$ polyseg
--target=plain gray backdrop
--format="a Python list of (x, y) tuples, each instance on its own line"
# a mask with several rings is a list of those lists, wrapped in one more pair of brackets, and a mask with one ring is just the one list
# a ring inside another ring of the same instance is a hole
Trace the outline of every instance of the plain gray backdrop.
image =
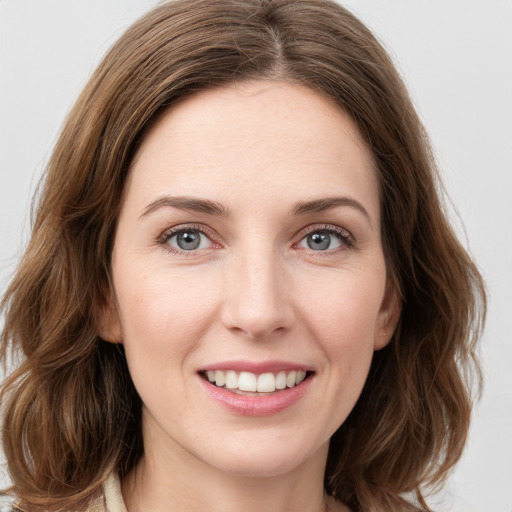
[[(371, 27), (390, 52), (402, 74), (433, 142), (449, 196), (448, 209), (464, 244), (474, 256), (487, 282), (489, 294), (489, 314), (481, 351), (486, 381), (483, 398), (477, 407), (465, 455), (444, 491), (431, 502), (437, 510), (457, 512), (512, 512), (512, 341), (510, 337), (512, 312), (512, 235), (512, 163), (512, 0), (349, 0), (342, 2)], [(133, 20), (158, 2), (154, 0), (0, 0), (0, 292), (4, 290), (28, 237), (30, 199), (65, 116), (101, 56)]]

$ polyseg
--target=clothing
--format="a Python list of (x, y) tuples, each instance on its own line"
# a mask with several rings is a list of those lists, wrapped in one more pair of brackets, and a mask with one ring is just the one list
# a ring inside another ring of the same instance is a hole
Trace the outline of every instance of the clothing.
[[(127, 512), (122, 496), (119, 478), (117, 474), (111, 474), (107, 480), (103, 483), (103, 493), (91, 502), (83, 512)], [(13, 501), (13, 499), (8, 497), (0, 496), (0, 512), (17, 512), (21, 510)]]
[(85, 512), (127, 512), (122, 496), (119, 478), (117, 474), (111, 474), (107, 480), (103, 483), (103, 494), (91, 503)]

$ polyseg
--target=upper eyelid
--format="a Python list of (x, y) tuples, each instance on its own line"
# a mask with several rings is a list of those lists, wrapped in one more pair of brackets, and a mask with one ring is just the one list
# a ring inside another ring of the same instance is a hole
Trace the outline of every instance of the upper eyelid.
[[(166, 229), (158, 236), (158, 240), (162, 243), (164, 243), (179, 232), (190, 230), (197, 231), (205, 235), (214, 243), (224, 243), (222, 237), (214, 230), (208, 226), (203, 224), (189, 223), (183, 223)], [(324, 231), (333, 233), (341, 236), (351, 242), (354, 242), (355, 240), (351, 232), (344, 228), (333, 224), (319, 223), (315, 223), (304, 227), (298, 230), (292, 237), (295, 241), (293, 244), (297, 243), (297, 238), (299, 238), (298, 242), (310, 234), (319, 231)]]
[[(157, 238), (157, 245), (166, 251), (180, 257), (193, 257), (203, 253), (203, 251), (208, 251), (212, 249), (216, 249), (215, 245), (219, 246), (219, 244), (214, 236), (210, 235), (211, 228), (207, 228), (203, 225), (191, 224), (181, 224), (165, 229)], [(198, 250), (192, 250), (188, 251), (174, 246), (169, 243), (172, 238), (181, 232), (185, 232), (187, 231), (196, 231), (207, 237), (212, 246)]]
[(211, 239), (215, 238), (215, 234), (213, 230), (207, 226), (198, 224), (181, 224), (165, 229), (158, 237), (159, 240), (166, 240), (177, 234), (177, 233), (189, 230), (192, 231), (197, 231), (205, 235)]
[(331, 232), (343, 235), (350, 239), (354, 239), (352, 233), (348, 230), (339, 226), (331, 224), (312, 224), (300, 229), (293, 237), (303, 237), (315, 232), (320, 231), (324, 231)]
[[(293, 236), (297, 236), (303, 233), (314, 231), (339, 231), (344, 232), (350, 235), (350, 231), (345, 228), (333, 224), (319, 223), (313, 223), (315, 224), (310, 224), (299, 229)], [(216, 232), (211, 228), (205, 224), (193, 223), (182, 223), (165, 229), (162, 233), (162, 235), (170, 233), (184, 231), (188, 229), (191, 230), (196, 230), (207, 234), (210, 232)]]

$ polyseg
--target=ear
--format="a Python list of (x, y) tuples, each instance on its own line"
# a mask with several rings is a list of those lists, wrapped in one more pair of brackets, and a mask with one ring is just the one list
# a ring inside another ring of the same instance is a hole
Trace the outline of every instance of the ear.
[(385, 292), (379, 313), (376, 325), (374, 343), (374, 350), (379, 350), (385, 347), (390, 341), (393, 335), (400, 317), (402, 300), (398, 288), (394, 279), (389, 275), (386, 282)]
[(101, 338), (106, 341), (112, 343), (123, 343), (123, 338), (121, 325), (113, 292), (109, 289), (105, 289), (102, 304), (98, 307), (97, 318), (98, 331)]

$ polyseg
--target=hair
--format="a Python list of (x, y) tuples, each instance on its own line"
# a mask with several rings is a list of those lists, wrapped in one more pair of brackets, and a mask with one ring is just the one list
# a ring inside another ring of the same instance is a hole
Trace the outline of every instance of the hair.
[(96, 493), (112, 470), (125, 476), (142, 456), (141, 401), (131, 381), (122, 347), (102, 340), (98, 333), (98, 314), (110, 284), (112, 246), (125, 183), (133, 157), (149, 126), (165, 111), (199, 91), (251, 80), (276, 80), (305, 86), (334, 101), (354, 119), (373, 156), (380, 186), (383, 246), (388, 269), (402, 297), (402, 312), (390, 345), (375, 353), (365, 387), (353, 411), (332, 437), (325, 476), (325, 490), (354, 511), (430, 510), (424, 498), (428, 489), (441, 485), (460, 456), (466, 440), (473, 396), (472, 377), (481, 382), (475, 350), (485, 314), (485, 295), (481, 277), (447, 221), (440, 183), (429, 141), (401, 79), (381, 44), (357, 18), (332, 0), (176, 0), (156, 7), (127, 30), (104, 58), (70, 112), (47, 167), (33, 221), (31, 238), (1, 305), (6, 321), (0, 342), (4, 363), (9, 354), (21, 352), (21, 360), (2, 385), (3, 445), (13, 485), (8, 491), (18, 496), (29, 510), (77, 510)]

